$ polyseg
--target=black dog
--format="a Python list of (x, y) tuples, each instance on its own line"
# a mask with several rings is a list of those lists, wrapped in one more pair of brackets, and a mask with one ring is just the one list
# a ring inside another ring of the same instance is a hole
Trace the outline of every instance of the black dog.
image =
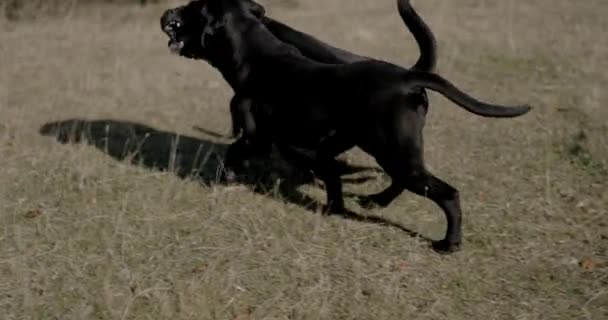
[(314, 150), (317, 156), (310, 165), (326, 185), (328, 206), (331, 212), (345, 212), (340, 177), (332, 168), (334, 157), (355, 146), (369, 153), (392, 178), (392, 184), (386, 190), (365, 198), (363, 202), (386, 206), (406, 189), (429, 198), (439, 205), (445, 213), (448, 225), (445, 238), (433, 244), (436, 250), (451, 252), (458, 249), (461, 242), (461, 212), (457, 190), (429, 173), (424, 166), (422, 132), (425, 121), (426, 105), (420, 99), (419, 88), (426, 88), (440, 93), (456, 104), (475, 114), (488, 117), (514, 117), (526, 114), (531, 108), (527, 106), (508, 107), (483, 103), (471, 97), (440, 76), (427, 72), (406, 69), (382, 61), (372, 60), (340, 65), (323, 64), (307, 58), (295, 48), (278, 40), (248, 8), (250, 0), (209, 0), (202, 4), (189, 5), (178, 11), (179, 21), (189, 21), (200, 26), (195, 29), (177, 29), (171, 36), (170, 46), (186, 47), (188, 56), (204, 59), (218, 69), (235, 90), (234, 104), (240, 109), (250, 111), (254, 116), (255, 128), (247, 128), (245, 137), (232, 145), (226, 157), (236, 159), (251, 154), (247, 140), (247, 134), (258, 135), (282, 148), (293, 146)]
[[(265, 9), (253, 1), (249, 1), (243, 4), (247, 10), (260, 19), (273, 34), (282, 41), (294, 46), (306, 57), (319, 62), (333, 64), (342, 64), (370, 60), (370, 58), (352, 53), (332, 46), (317, 39), (312, 36), (292, 28), (265, 15)], [(186, 12), (194, 10), (199, 10), (206, 0), (199, 1), (193, 1), (186, 6), (168, 10), (161, 16), (161, 27), (171, 38), (169, 45), (172, 51), (186, 57), (195, 58), (200, 49), (187, 39), (200, 25), (200, 21), (191, 18)], [(436, 41), (434, 35), (426, 24), (409, 4), (409, 0), (398, 0), (398, 12), (419, 45), (420, 56), (411, 69), (425, 71), (432, 71), (436, 64)], [(271, 141), (263, 141), (261, 135), (255, 135), (255, 142), (251, 139), (255, 124), (251, 113), (247, 110), (239, 109), (239, 105), (233, 101), (230, 105), (232, 121), (232, 136), (237, 137), (245, 127), (250, 128), (247, 142), (256, 146), (250, 148), (257, 156), (269, 153)], [(301, 153), (286, 146), (281, 149), (281, 154), (292, 162), (311, 162), (310, 157), (306, 157)], [(423, 106), (428, 109), (428, 100), (424, 88), (419, 88), (417, 93), (418, 99)], [(345, 172), (343, 163), (337, 161), (333, 165), (334, 171)], [(229, 169), (227, 177), (233, 177)]]
[[(295, 47), (305, 56), (313, 60), (324, 63), (335, 64), (352, 63), (371, 59), (370, 58), (352, 53), (332, 46), (317, 39), (310, 35), (294, 29), (265, 15), (265, 9), (257, 3), (251, 1), (244, 4), (249, 11), (254, 15), (280, 40)], [(186, 37), (200, 27), (200, 22), (190, 18), (187, 14), (181, 16), (183, 12), (195, 10), (207, 1), (202, 0), (190, 2), (187, 6), (168, 10), (161, 16), (161, 28), (175, 40), (169, 44), (172, 50), (184, 56), (194, 58), (199, 50), (189, 40), (180, 41), (179, 36)], [(436, 40), (429, 28), (409, 4), (407, 0), (399, 0), (398, 11), (405, 24), (412, 33), (420, 48), (420, 57), (411, 69), (423, 71), (433, 71), (436, 64)], [(249, 115), (240, 113), (235, 104), (231, 104), (232, 126), (232, 135), (237, 137), (244, 128)], [(420, 98), (425, 101), (424, 105), (428, 105), (425, 89), (420, 89)]]
[[(370, 60), (370, 58), (359, 55), (334, 47), (300, 31), (294, 29), (280, 22), (265, 16), (265, 9), (253, 1), (248, 1), (243, 4), (247, 10), (260, 19), (273, 34), (282, 41), (294, 46), (306, 57), (319, 62), (333, 64), (342, 64)], [(187, 6), (168, 10), (161, 16), (161, 27), (171, 38), (169, 45), (173, 51), (185, 57), (196, 58), (196, 52), (200, 52), (200, 48), (188, 40), (190, 35), (200, 27), (200, 21), (191, 18), (187, 12), (199, 10), (206, 0), (191, 1)], [(410, 68), (414, 70), (432, 71), (436, 64), (436, 41), (434, 35), (426, 24), (409, 4), (409, 0), (398, 0), (398, 12), (419, 45), (420, 55), (417, 62)], [(243, 129), (249, 128), (248, 143), (256, 145), (249, 150), (255, 150), (257, 155), (269, 153), (271, 141), (263, 141), (261, 135), (256, 135), (255, 144), (251, 138), (256, 125), (252, 115), (248, 110), (239, 109), (239, 104), (234, 101), (230, 105), (232, 121), (232, 136), (236, 138)], [(281, 151), (282, 155), (292, 162), (311, 162), (310, 158), (286, 146)], [(424, 88), (418, 88), (418, 92), (412, 92), (412, 96), (418, 95), (418, 99), (424, 108), (428, 108), (428, 100)], [(335, 161), (334, 165), (335, 171), (343, 172), (341, 163)], [(228, 177), (232, 176), (230, 170)]]

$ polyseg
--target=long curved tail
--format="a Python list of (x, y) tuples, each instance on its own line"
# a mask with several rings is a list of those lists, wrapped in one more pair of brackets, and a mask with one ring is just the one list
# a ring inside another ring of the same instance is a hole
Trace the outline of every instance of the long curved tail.
[(457, 105), (474, 114), (486, 117), (507, 118), (520, 116), (530, 111), (531, 107), (527, 105), (507, 106), (498, 105), (481, 102), (462, 91), (450, 82), (437, 74), (426, 72), (411, 70), (405, 73), (404, 79), (406, 85), (426, 88), (437, 92), (441, 94)]
[(437, 45), (434, 35), (428, 26), (412, 7), (409, 0), (397, 0), (398, 11), (405, 24), (413, 35), (420, 49), (420, 55), (418, 61), (410, 68), (413, 70), (425, 71), (430, 72), (434, 70), (436, 63)]

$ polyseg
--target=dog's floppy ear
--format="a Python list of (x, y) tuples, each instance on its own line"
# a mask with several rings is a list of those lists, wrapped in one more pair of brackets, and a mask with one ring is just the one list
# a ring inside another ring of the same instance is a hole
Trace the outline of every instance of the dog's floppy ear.
[(250, 12), (259, 19), (263, 18), (265, 15), (265, 8), (261, 5), (253, 1), (247, 1), (246, 4)]
[(224, 27), (227, 23), (227, 17), (225, 16), (220, 17), (219, 19), (215, 17), (208, 11), (207, 6), (204, 6), (201, 10), (201, 15), (205, 18), (207, 22), (203, 29), (201, 37), (201, 45), (205, 48), (205, 41), (207, 36), (211, 36), (217, 33), (218, 30)]
[(204, 48), (205, 46), (205, 41), (207, 36), (211, 36), (215, 35), (218, 31), (226, 25), (226, 18), (221, 18), (223, 19), (219, 19), (216, 21), (210, 21), (204, 28), (201, 37), (201, 44)]

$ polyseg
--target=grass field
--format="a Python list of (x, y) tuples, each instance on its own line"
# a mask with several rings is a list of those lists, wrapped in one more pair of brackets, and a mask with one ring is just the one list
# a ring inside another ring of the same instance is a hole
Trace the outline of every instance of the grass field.
[[(366, 211), (347, 198), (348, 207), (361, 214), (361, 219), (321, 216), (313, 203), (325, 201), (320, 184), (299, 182), (295, 170), (276, 160), (257, 188), (247, 185), (227, 186), (217, 181), (221, 156), (230, 141), (195, 129), (229, 133), (228, 103), (232, 93), (218, 73), (206, 64), (170, 55), (158, 21), (163, 9), (181, 2), (164, 2), (143, 7), (109, 6), (76, 7), (65, 16), (34, 20), (0, 21), (0, 319), (477, 319), (608, 319), (608, 52), (608, 2), (603, 0), (413, 1), (414, 5), (436, 33), (439, 43), (438, 72), (482, 100), (505, 104), (530, 103), (535, 109), (524, 117), (507, 120), (484, 119), (468, 113), (433, 93), (426, 131), (426, 156), (430, 169), (460, 190), (464, 214), (464, 244), (461, 252), (443, 257), (430, 249), (428, 240), (441, 238), (446, 227), (442, 212), (429, 201), (406, 192), (387, 209)], [(268, 14), (344, 48), (408, 66), (418, 57), (416, 44), (398, 17), (394, 0), (353, 2), (349, 0), (287, 1), (266, 1)], [(366, 172), (350, 176), (345, 190), (355, 194), (373, 193), (389, 183), (381, 174)], [(343, 156), (353, 164), (375, 166), (373, 160), (356, 149)]]

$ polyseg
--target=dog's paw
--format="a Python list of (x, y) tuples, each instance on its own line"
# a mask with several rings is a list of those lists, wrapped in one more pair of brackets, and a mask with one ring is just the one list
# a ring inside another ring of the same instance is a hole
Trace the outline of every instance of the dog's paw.
[(238, 182), (238, 177), (237, 173), (234, 170), (228, 169), (227, 168), (223, 176), (222, 174), (223, 179), (223, 183), (224, 182), (227, 184), (234, 184)]
[(370, 195), (366, 196), (360, 196), (356, 199), (358, 203), (362, 208), (371, 210), (372, 209), (383, 208), (387, 206), (382, 204), (381, 204), (379, 200), (373, 195)]
[(353, 212), (349, 210), (343, 205), (324, 205), (322, 208), (322, 213), (325, 215), (350, 215), (354, 214)]
[(432, 245), (433, 250), (440, 254), (448, 254), (456, 252), (460, 250), (461, 248), (461, 243), (459, 242), (454, 243), (449, 241), (445, 239), (442, 240), (433, 242)]

